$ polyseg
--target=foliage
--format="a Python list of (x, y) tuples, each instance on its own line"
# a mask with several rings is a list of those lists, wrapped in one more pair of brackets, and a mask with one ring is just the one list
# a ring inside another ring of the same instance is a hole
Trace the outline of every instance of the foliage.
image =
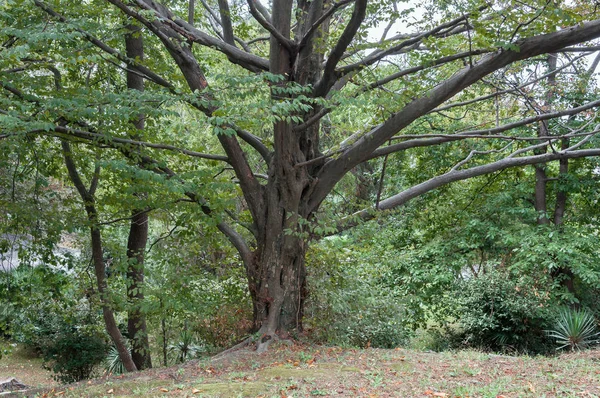
[(410, 334), (406, 322), (406, 313), (403, 299), (395, 295), (393, 290), (386, 289), (378, 284), (378, 274), (383, 271), (377, 268), (380, 264), (361, 263), (347, 250), (340, 250), (339, 245), (345, 244), (338, 239), (333, 239), (313, 248), (308, 258), (309, 283), (312, 291), (307, 306), (307, 328), (311, 336), (318, 341), (343, 346), (393, 348), (406, 343)]
[(170, 353), (175, 355), (177, 363), (182, 363), (188, 360), (192, 359), (197, 358), (202, 354), (206, 352), (206, 348), (204, 344), (199, 344), (195, 338), (193, 333), (187, 329), (183, 329), (180, 334), (178, 341), (174, 344), (169, 345), (168, 350), (169, 348)]
[(557, 346), (557, 350), (568, 348), (572, 351), (586, 348), (594, 344), (598, 343), (600, 332), (598, 332), (596, 320), (592, 314), (584, 309), (579, 309), (563, 308), (558, 315), (551, 329), (547, 331), (549, 337), (555, 339)]
[(118, 351), (114, 345), (112, 345), (109, 350), (104, 361), (104, 368), (107, 373), (116, 375), (125, 373), (126, 370), (122, 361), (119, 355)]
[(56, 379), (62, 382), (74, 382), (89, 377), (94, 367), (104, 359), (108, 346), (100, 324), (100, 314), (92, 310), (90, 301), (86, 298), (81, 298), (81, 292), (75, 283), (76, 279), (74, 274), (41, 265), (35, 267), (21, 266), (16, 269), (0, 275), (0, 289), (3, 301), (12, 306), (10, 334), (12, 339), (34, 349), (43, 357), (46, 367), (56, 373)]
[(544, 284), (543, 280), (537, 283), (532, 277), (515, 278), (505, 271), (489, 269), (479, 276), (457, 283), (454, 291), (449, 295), (459, 329), (458, 333), (463, 347), (474, 347), (496, 351), (545, 352), (548, 348), (548, 340), (544, 331), (552, 320), (556, 303), (544, 289), (540, 289), (538, 283)]
[(10, 337), (11, 333), (10, 328), (17, 314), (12, 305), (12, 304), (7, 302), (0, 304), (0, 338), (5, 338)]
[(46, 340), (46, 344), (42, 348), (42, 352), (46, 367), (56, 373), (55, 378), (62, 383), (70, 383), (86, 379), (90, 377), (95, 367), (105, 359), (108, 347), (106, 339), (102, 334), (96, 333), (91, 334), (77, 327), (70, 327), (53, 333), (52, 337), (52, 341)]

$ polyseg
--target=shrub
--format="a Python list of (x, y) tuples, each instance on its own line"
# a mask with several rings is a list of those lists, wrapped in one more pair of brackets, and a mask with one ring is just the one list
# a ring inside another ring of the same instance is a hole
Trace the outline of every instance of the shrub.
[(71, 328), (71, 330), (63, 330), (56, 334), (52, 344), (43, 347), (43, 356), (45, 363), (44, 367), (56, 373), (55, 380), (65, 383), (75, 382), (89, 378), (96, 365), (100, 364), (105, 359), (108, 347), (106, 340), (99, 334), (88, 334), (76, 328)]
[(597, 330), (596, 320), (592, 314), (586, 310), (581, 309), (573, 310), (565, 307), (560, 313), (552, 329), (548, 331), (548, 336), (554, 339), (559, 346), (557, 350), (569, 347), (571, 351), (584, 349), (594, 344), (598, 343), (598, 337), (600, 334)]
[(467, 346), (497, 351), (505, 351), (509, 350), (536, 353), (547, 352), (550, 346), (545, 329), (547, 329), (553, 316), (552, 308), (553, 304), (545, 292), (537, 290), (534, 284), (515, 280), (506, 272), (491, 270), (480, 276), (458, 283), (454, 292), (454, 306), (461, 339), (463, 346)]
[(183, 329), (180, 334), (179, 339), (176, 343), (168, 346), (169, 351), (176, 356), (176, 363), (183, 363), (188, 360), (196, 358), (207, 351), (206, 347), (201, 344), (197, 344), (196, 340), (193, 333), (189, 330)]
[(11, 336), (11, 332), (10, 327), (13, 323), (16, 316), (16, 312), (11, 304), (7, 303), (8, 304), (0, 304), (0, 338), (8, 338)]
[(310, 290), (306, 308), (305, 326), (311, 337), (319, 342), (345, 346), (387, 348), (392, 348), (405, 344), (408, 340), (409, 332), (405, 326), (406, 312), (403, 300), (395, 295), (393, 291), (380, 284), (380, 270), (369, 264), (360, 263), (351, 257), (346, 258), (332, 257), (337, 251), (314, 247), (310, 253), (308, 266)]

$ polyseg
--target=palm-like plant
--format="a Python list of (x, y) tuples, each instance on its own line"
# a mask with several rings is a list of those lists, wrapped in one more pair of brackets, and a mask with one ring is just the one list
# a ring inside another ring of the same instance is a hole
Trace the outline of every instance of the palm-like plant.
[(192, 332), (186, 329), (183, 329), (180, 334), (180, 338), (178, 342), (174, 344), (168, 346), (169, 351), (176, 354), (177, 358), (177, 362), (182, 363), (190, 359), (197, 357), (206, 351), (206, 347), (202, 345), (198, 344), (197, 345)]
[(105, 361), (105, 371), (110, 374), (114, 374), (116, 375), (125, 373), (125, 367), (123, 363), (120, 358), (119, 354), (115, 346), (111, 346), (111, 347)]
[(600, 334), (597, 330), (596, 320), (592, 314), (586, 310), (580, 309), (574, 310), (566, 308), (560, 312), (554, 329), (547, 331), (549, 337), (554, 338), (559, 346), (557, 350), (569, 347), (571, 351), (583, 349), (599, 342), (598, 337)]

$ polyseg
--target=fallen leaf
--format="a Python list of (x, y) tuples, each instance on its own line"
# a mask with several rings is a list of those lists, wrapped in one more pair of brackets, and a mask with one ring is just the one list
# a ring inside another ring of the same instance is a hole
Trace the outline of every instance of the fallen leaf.
[(201, 392), (201, 390), (195, 388), (193, 389), (192, 390), (192, 394), (196, 394)]
[(168, 392), (170, 391), (166, 388), (161, 388), (160, 391), (163, 392)]
[(55, 396), (59, 396), (64, 394), (66, 392), (64, 391), (59, 391), (61, 392), (57, 392), (55, 395)]
[(537, 392), (536, 391), (534, 387), (531, 383), (530, 381), (528, 384), (528, 390), (533, 393)]
[(426, 390), (424, 393), (424, 395), (430, 396), (433, 395), (433, 391), (431, 390)]
[(114, 390), (115, 389), (110, 389), (106, 392), (109, 394), (113, 394)]

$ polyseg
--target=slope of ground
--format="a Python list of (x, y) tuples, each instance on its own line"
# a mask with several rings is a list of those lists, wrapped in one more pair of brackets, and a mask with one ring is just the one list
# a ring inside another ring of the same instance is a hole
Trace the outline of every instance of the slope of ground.
[(566, 354), (555, 357), (511, 357), (468, 351), (437, 353), (412, 351), (401, 349), (392, 350), (372, 349), (361, 350), (297, 345), (291, 346), (280, 345), (260, 355), (248, 350), (242, 350), (220, 357), (190, 362), (179, 367), (163, 368), (127, 375), (106, 377), (51, 390), (31, 392), (21, 396), (51, 397), (55, 396), (70, 397), (297, 397), (321, 396), (358, 397), (600, 397), (600, 350)]
[(0, 350), (8, 349), (6, 354), (4, 354), (0, 360), (0, 380), (4, 380), (13, 377), (17, 379), (27, 386), (34, 388), (47, 388), (59, 384), (53, 380), (51, 372), (42, 368), (42, 360), (36, 357), (35, 353), (29, 351), (19, 346), (10, 347), (0, 341)]

